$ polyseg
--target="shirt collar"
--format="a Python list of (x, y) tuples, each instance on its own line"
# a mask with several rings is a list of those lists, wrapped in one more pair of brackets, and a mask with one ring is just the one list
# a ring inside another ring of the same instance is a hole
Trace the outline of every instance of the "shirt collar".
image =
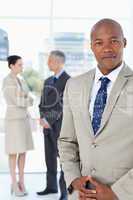
[(115, 82), (116, 79), (119, 73), (123, 67), (124, 65), (124, 63), (122, 63), (119, 67), (115, 69), (107, 75), (103, 75), (101, 71), (100, 71), (98, 67), (96, 67), (95, 79), (95, 83), (98, 83), (100, 78), (103, 77), (108, 77), (106, 78), (110, 79), (111, 82)]
[(53, 76), (58, 79), (62, 74), (64, 71), (64, 69), (61, 69), (61, 71), (55, 75)]

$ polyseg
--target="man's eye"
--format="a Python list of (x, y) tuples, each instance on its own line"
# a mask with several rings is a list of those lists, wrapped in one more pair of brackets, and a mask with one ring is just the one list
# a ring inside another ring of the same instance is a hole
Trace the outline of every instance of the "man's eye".
[(117, 40), (112, 40), (111, 43), (114, 44), (119, 44), (119, 41)]
[(98, 46), (102, 45), (102, 42), (98, 41), (100, 42), (95, 42), (95, 45)]

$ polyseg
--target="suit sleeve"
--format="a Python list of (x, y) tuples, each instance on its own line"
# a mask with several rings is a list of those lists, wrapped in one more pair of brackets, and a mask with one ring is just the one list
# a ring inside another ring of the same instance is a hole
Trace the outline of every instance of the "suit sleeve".
[(133, 198), (133, 169), (132, 169), (127, 172), (129, 173), (127, 173), (123, 176), (111, 186), (113, 191), (114, 191), (117, 196), (119, 200), (132, 200)]
[(74, 179), (81, 176), (80, 169), (79, 165), (80, 167), (79, 151), (77, 139), (75, 132), (74, 122), (72, 112), (70, 107), (68, 94), (69, 92), (69, 84), (70, 80), (67, 81), (69, 82), (67, 82), (64, 94), (63, 103), (63, 118), (61, 131), (59, 141), (58, 139), (59, 151), (60, 159), (63, 169), (67, 186), (68, 187)]
[(41, 95), (41, 97), (39, 105), (40, 118), (44, 118), (44, 108), (45, 103), (44, 99), (45, 101), (44, 94), (45, 80), (43, 86), (43, 87)]
[(22, 108), (26, 107), (34, 105), (33, 104), (33, 98), (29, 96), (30, 95), (24, 93), (18, 89), (18, 87), (9, 80), (5, 80), (3, 84), (3, 93), (5, 98), (8, 103), (8, 106), (13, 106), (24, 107)]

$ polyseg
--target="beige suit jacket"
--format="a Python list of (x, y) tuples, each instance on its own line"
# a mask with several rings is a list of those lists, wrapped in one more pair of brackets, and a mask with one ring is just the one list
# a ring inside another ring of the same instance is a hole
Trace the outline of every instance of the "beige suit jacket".
[[(111, 186), (115, 193), (116, 193), (120, 200), (133, 200), (133, 71), (125, 64), (119, 74), (113, 87), (103, 114), (101, 125), (97, 137), (94, 137), (89, 111), (90, 98), (95, 72), (95, 70), (92, 70), (87, 73), (71, 79), (67, 82), (64, 97), (64, 103), (63, 120), (61, 132), (59, 140), (59, 148), (61, 163), (62, 163), (66, 181), (68, 187), (74, 179), (81, 176), (90, 175), (105, 184)], [(69, 199), (77, 200), (72, 194)]]
[(26, 85), (26, 84), (23, 79), (19, 79), (19, 83), (17, 80), (15, 76), (11, 73), (3, 80), (3, 93), (6, 101), (7, 107), (5, 117), (5, 119), (22, 119), (26, 118), (28, 113), (27, 112), (27, 107), (33, 105), (33, 99), (29, 94), (28, 88)]

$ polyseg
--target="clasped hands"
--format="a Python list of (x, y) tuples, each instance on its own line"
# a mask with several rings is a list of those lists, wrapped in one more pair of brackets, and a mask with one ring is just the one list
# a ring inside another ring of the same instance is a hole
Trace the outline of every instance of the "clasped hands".
[[(115, 194), (110, 187), (98, 181), (90, 176), (83, 176), (79, 178), (76, 178), (72, 183), (72, 187), (73, 185), (74, 190), (78, 190), (79, 194), (79, 199), (77, 200), (118, 200), (117, 196)], [(89, 181), (91, 185), (93, 185), (95, 189), (86, 189), (85, 186), (87, 181)]]

